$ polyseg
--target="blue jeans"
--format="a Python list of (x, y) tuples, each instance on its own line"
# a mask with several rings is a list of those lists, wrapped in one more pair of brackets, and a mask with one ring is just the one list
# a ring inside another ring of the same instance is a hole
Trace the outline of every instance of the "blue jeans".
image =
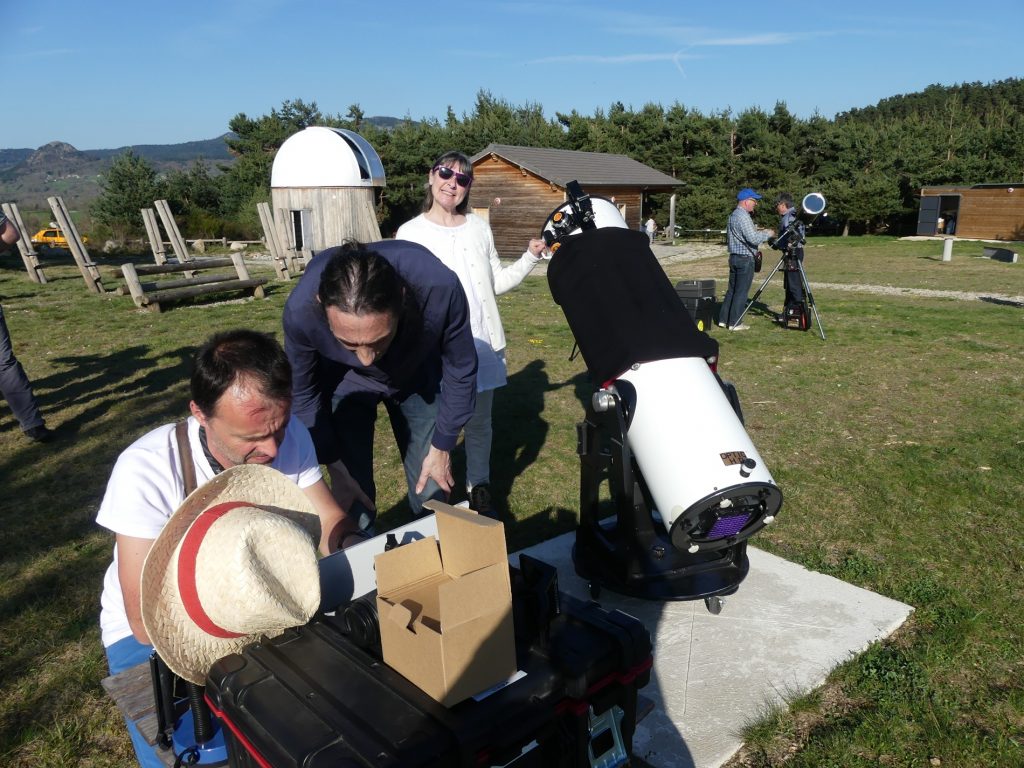
[[(140, 643), (131, 635), (112, 644), (104, 649), (107, 657), (109, 670), (112, 675), (122, 672), (148, 660), (153, 651), (152, 646)], [(167, 768), (157, 753), (158, 747), (148, 744), (146, 740), (141, 734), (134, 723), (126, 719), (126, 724), (136, 755), (139, 765), (145, 768)]]
[(44, 421), (40, 413), (29, 381), (20, 363), (14, 355), (9, 332), (4, 319), (2, 304), (0, 307), (0, 392), (12, 410), (23, 431), (43, 425)]
[(476, 486), (489, 484), (489, 462), (492, 444), (492, 407), (495, 389), (477, 393), (474, 413), (464, 428), (464, 445), (466, 457), (466, 481), (467, 491)]
[[(419, 395), (413, 394), (400, 401), (376, 393), (356, 392), (334, 399), (332, 417), (335, 434), (340, 450), (340, 458), (354, 479), (371, 500), (376, 501), (376, 489), (373, 472), (374, 437), (378, 403), (384, 401), (405, 470), (410, 506), (415, 517), (421, 515), (423, 502), (431, 499), (446, 500), (447, 495), (431, 478), (421, 494), (414, 493), (423, 463), (430, 447), (437, 414), (439, 394), (429, 402)], [(375, 516), (357, 503), (349, 513), (359, 516), (369, 513), (371, 526)]]
[(737, 324), (748, 301), (748, 294), (753, 281), (754, 271), (754, 261), (752, 255), (745, 255), (729, 254), (729, 275), (728, 288), (723, 300), (719, 316), (719, 322), (731, 327)]

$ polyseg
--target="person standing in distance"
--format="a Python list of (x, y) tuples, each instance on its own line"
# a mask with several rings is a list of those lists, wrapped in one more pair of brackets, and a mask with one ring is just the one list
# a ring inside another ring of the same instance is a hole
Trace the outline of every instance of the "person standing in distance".
[[(804, 249), (802, 245), (796, 245), (787, 252), (784, 271), (785, 307), (796, 306), (804, 301), (804, 295), (798, 263), (804, 260)], [(782, 192), (776, 199), (776, 212), (780, 215), (779, 233), (784, 232), (796, 218), (797, 214), (791, 193)], [(784, 320), (784, 313), (779, 320)]]
[[(45, 424), (36, 400), (29, 380), (21, 364), (15, 356), (10, 336), (4, 317), (2, 304), (0, 307), (0, 392), (7, 402), (25, 435), (32, 440), (39, 442), (49, 442), (55, 435)], [(4, 251), (18, 241), (20, 235), (18, 228), (0, 211), (0, 251)]]
[(517, 287), (542, 258), (546, 245), (540, 238), (531, 239), (525, 252), (512, 264), (504, 267), (499, 258), (490, 227), (484, 219), (468, 211), (470, 190), (473, 179), (471, 162), (463, 153), (451, 151), (440, 156), (433, 164), (427, 178), (426, 194), (420, 215), (403, 224), (398, 230), (396, 238), (422, 244), (457, 275), (467, 297), (471, 328), (478, 361), (476, 406), (473, 415), (463, 428), (466, 457), (466, 485), (470, 507), (481, 514), (493, 515), (490, 487), (490, 457), (492, 441), (492, 409), (495, 390), (507, 384), (506, 340), (495, 296)]
[(733, 330), (746, 330), (750, 326), (738, 324), (747, 302), (755, 270), (755, 255), (760, 245), (775, 234), (770, 230), (760, 230), (754, 225), (751, 215), (762, 196), (751, 188), (743, 188), (737, 195), (737, 205), (727, 220), (727, 242), (729, 257), (729, 277), (728, 286), (719, 314), (718, 325)]

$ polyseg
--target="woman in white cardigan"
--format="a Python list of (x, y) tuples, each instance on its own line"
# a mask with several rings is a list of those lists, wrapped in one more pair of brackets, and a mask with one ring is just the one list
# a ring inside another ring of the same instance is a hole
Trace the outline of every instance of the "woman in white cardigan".
[(426, 247), (458, 276), (466, 294), (470, 310), (471, 325), (478, 356), (476, 411), (464, 428), (467, 471), (466, 484), (471, 508), (483, 514), (493, 515), (489, 486), (489, 465), (492, 437), (491, 414), (494, 390), (506, 384), (507, 374), (504, 350), (506, 342), (495, 296), (517, 286), (542, 258), (546, 245), (542, 239), (531, 239), (527, 249), (517, 261), (504, 268), (500, 262), (489, 225), (483, 218), (467, 212), (472, 181), (472, 165), (464, 154), (452, 151), (444, 154), (435, 161), (428, 175), (423, 213), (402, 225), (397, 231), (396, 238), (416, 242)]

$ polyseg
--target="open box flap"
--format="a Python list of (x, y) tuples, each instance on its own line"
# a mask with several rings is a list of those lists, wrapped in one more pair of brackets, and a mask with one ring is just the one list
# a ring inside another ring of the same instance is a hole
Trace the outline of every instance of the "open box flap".
[(435, 512), (444, 570), (453, 580), (494, 563), (508, 563), (503, 523), (480, 515), (470, 510), (457, 508), (440, 502), (430, 501), (424, 505)]
[(401, 589), (438, 576), (442, 571), (441, 557), (436, 539), (430, 536), (382, 553), (374, 557), (378, 594), (384, 597)]

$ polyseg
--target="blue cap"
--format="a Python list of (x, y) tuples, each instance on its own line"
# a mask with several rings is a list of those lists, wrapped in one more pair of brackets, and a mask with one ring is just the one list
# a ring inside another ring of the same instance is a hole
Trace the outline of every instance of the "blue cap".
[(751, 188), (745, 188), (740, 190), (737, 196), (737, 201), (743, 201), (747, 199), (752, 199), (759, 200), (763, 197), (757, 193)]

